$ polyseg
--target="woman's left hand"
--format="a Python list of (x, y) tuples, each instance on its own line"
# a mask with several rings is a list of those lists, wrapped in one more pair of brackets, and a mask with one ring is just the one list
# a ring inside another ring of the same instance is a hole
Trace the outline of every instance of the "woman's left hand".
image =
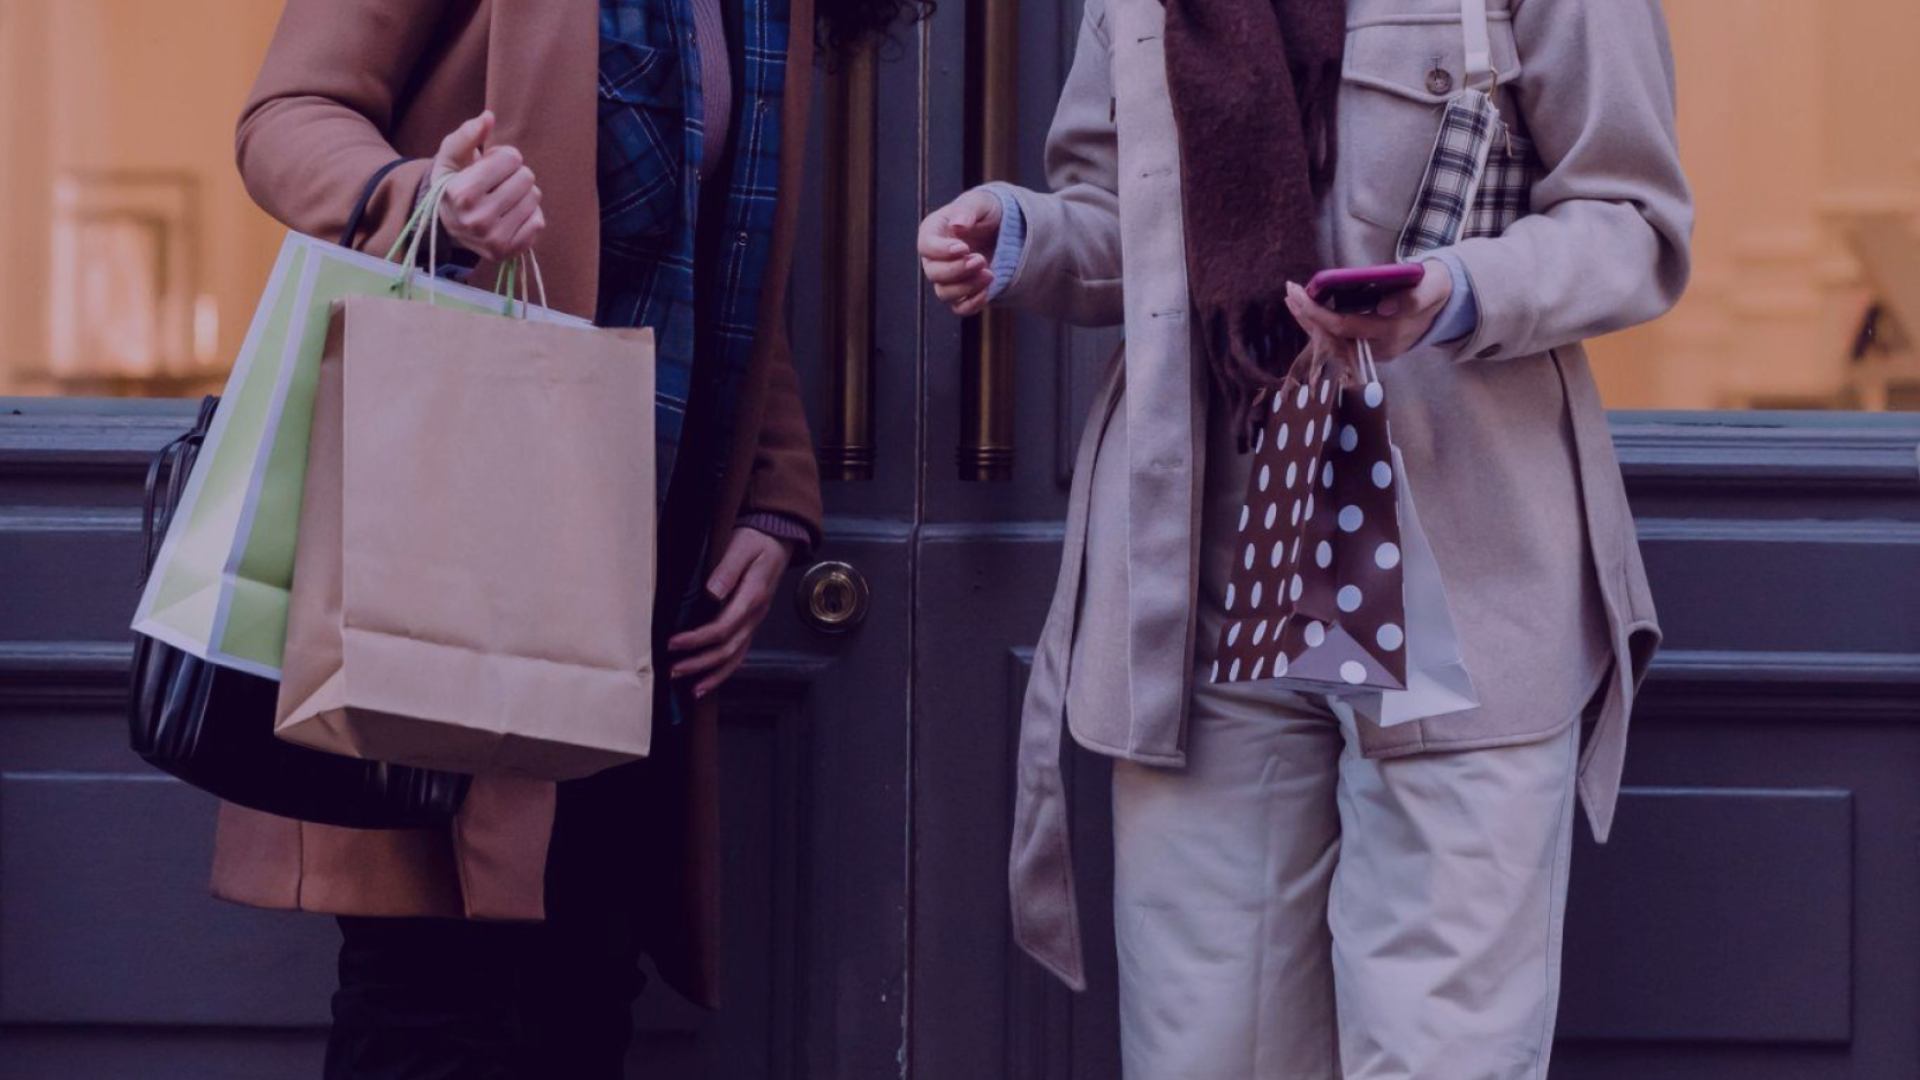
[(704, 675), (694, 688), (695, 699), (704, 698), (725, 683), (745, 661), (754, 635), (769, 613), (777, 584), (792, 557), (789, 543), (748, 527), (735, 527), (706, 586), (708, 594), (725, 605), (709, 624), (672, 636), (667, 647), (680, 658), (674, 663), (669, 676), (676, 680)]
[(1339, 314), (1312, 300), (1302, 286), (1289, 283), (1287, 304), (1304, 328), (1338, 340), (1371, 342), (1376, 363), (1395, 359), (1413, 348), (1426, 336), (1451, 298), (1453, 290), (1452, 276), (1444, 263), (1432, 260), (1425, 262), (1426, 273), (1420, 284), (1413, 289), (1383, 298), (1374, 314)]

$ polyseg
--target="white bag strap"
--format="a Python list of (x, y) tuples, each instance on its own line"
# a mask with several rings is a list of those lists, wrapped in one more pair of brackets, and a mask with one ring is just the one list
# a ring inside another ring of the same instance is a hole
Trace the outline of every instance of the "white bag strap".
[(1462, 21), (1465, 37), (1465, 82), (1467, 86), (1488, 91), (1497, 83), (1497, 74), (1493, 65), (1486, 0), (1462, 0)]

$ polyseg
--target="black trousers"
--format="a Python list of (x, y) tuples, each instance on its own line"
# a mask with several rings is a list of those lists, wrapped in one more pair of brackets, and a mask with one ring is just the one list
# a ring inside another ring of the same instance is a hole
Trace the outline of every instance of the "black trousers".
[(540, 923), (485, 923), (450, 919), (342, 917), (339, 977), (325, 1067), (325, 1080), (621, 1080), (633, 1032), (632, 1007), (644, 984), (639, 962), (646, 947), (641, 889), (676, 890), (676, 882), (642, 881), (640, 866), (662, 863), (634, 858), (637, 832), (665, 824), (658, 817), (660, 780), (675, 780), (677, 740), (656, 728), (656, 757), (560, 786), (546, 878), (547, 921)]

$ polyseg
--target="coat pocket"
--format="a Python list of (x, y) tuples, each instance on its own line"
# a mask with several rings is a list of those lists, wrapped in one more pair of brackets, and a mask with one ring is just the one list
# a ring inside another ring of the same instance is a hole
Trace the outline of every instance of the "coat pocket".
[(598, 96), (599, 116), (598, 173), (603, 235), (613, 239), (658, 238), (671, 233), (679, 219), (686, 146), (684, 95), (678, 54), (603, 34)]
[[(1353, 23), (1349, 27), (1340, 103), (1339, 175), (1335, 186), (1349, 215), (1397, 234), (1409, 218), (1437, 137), (1447, 102), (1466, 85), (1464, 35), (1458, 19), (1437, 20), (1430, 16), (1387, 16)], [(1521, 76), (1521, 67), (1510, 21), (1497, 12), (1489, 27), (1495, 71), (1503, 91)], [(1495, 96), (1503, 111), (1512, 108), (1511, 96), (1503, 92)]]

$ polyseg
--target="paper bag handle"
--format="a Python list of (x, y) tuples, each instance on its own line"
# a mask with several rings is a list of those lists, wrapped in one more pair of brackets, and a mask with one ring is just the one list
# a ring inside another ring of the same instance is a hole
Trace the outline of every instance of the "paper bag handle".
[(510, 312), (517, 281), (519, 289), (518, 296), (521, 303), (521, 318), (527, 317), (531, 300), (528, 294), (529, 279), (537, 291), (540, 308), (550, 309), (545, 285), (536, 256), (530, 250), (523, 255), (502, 264), (497, 272), (494, 292), (507, 298)]
[[(435, 181), (416, 207), (387, 256), (388, 261), (397, 261), (405, 248), (398, 285), (401, 299), (412, 299), (412, 284), (419, 265), (418, 259), (423, 238), (427, 244), (428, 266), (438, 266), (439, 211), (447, 187), (455, 174), (449, 174)], [(507, 299), (505, 314), (513, 314), (514, 286), (523, 262), (529, 271), (525, 274), (537, 288), (540, 307), (551, 308), (536, 255), (531, 250), (503, 265), (495, 283), (495, 291)], [(521, 318), (527, 317), (531, 299), (526, 292), (526, 280), (521, 279)], [(435, 302), (429, 290), (426, 299), (429, 304)]]
[(1379, 379), (1376, 362), (1370, 340), (1362, 338), (1355, 341), (1357, 363), (1363, 385), (1377, 383)]

